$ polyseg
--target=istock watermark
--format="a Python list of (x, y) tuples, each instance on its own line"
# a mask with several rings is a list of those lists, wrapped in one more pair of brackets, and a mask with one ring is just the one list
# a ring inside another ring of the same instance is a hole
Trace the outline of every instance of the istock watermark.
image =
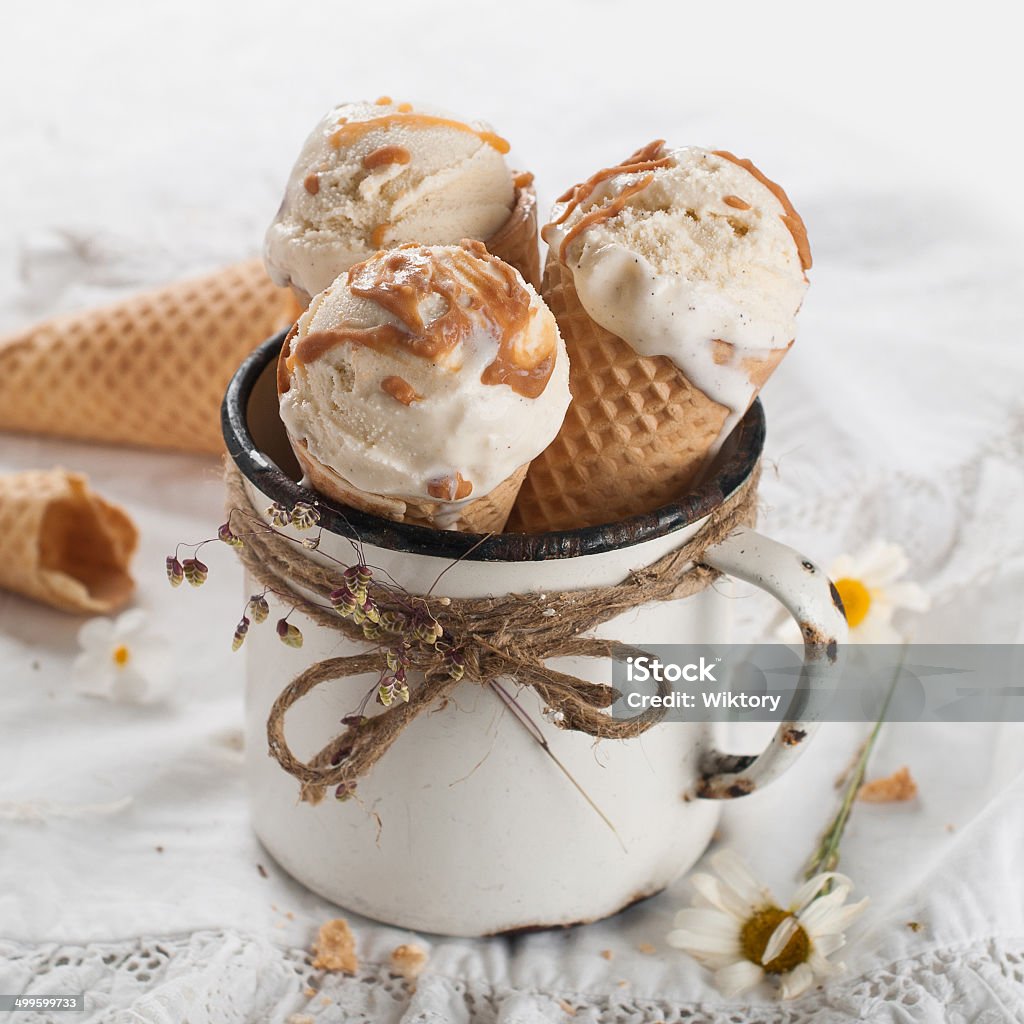
[[(1024, 645), (864, 645), (847, 647), (842, 653), (838, 685), (815, 701), (816, 720), (875, 722), (891, 687), (895, 687), (885, 717), (891, 721), (940, 721), (945, 722), (1024, 721)], [(618, 695), (611, 709), (614, 717), (626, 720), (659, 708), (667, 721), (785, 721), (795, 700), (803, 701), (803, 649), (779, 644), (747, 645), (685, 645), (642, 645), (643, 652), (612, 663), (612, 681)]]

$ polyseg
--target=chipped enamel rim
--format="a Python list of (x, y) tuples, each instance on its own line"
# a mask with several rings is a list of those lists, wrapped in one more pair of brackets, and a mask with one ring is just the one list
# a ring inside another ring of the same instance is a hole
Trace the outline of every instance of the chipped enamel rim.
[(297, 483), (257, 447), (248, 427), (248, 407), (254, 388), (265, 372), (271, 372), (288, 330), (284, 330), (265, 341), (245, 359), (229, 383), (222, 405), (222, 429), (228, 453), (243, 475), (263, 494), (288, 508), (301, 501), (317, 503), (321, 512), (320, 527), (341, 536), (357, 535), (363, 542), (397, 551), (472, 561), (516, 562), (571, 558), (607, 552), (653, 540), (691, 525), (706, 517), (749, 478), (762, 452), (765, 438), (765, 419), (761, 401), (755, 401), (727, 441), (713, 471), (694, 491), (656, 510), (608, 524), (539, 534), (506, 533), (490, 535), (444, 531), (387, 520), (369, 513), (337, 505)]

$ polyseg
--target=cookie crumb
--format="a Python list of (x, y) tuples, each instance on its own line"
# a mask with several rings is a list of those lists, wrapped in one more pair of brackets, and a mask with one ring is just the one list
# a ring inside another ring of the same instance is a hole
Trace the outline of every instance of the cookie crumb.
[(317, 990), (311, 987), (306, 987), (304, 990), (304, 995), (307, 999), (311, 999), (317, 994)]
[(921, 931), (923, 927), (922, 923), (914, 921), (907, 922), (907, 926), (912, 932), (917, 933)]
[(911, 800), (917, 795), (917, 784), (911, 776), (908, 768), (904, 765), (888, 777), (873, 780), (862, 785), (858, 793), (858, 799), (864, 802), (882, 803), (893, 802), (903, 802)]
[(314, 1018), (308, 1014), (300, 1013), (296, 1013), (290, 1015), (286, 1020), (286, 1024), (315, 1024)]
[(610, 961), (613, 959), (614, 954), (612, 950), (608, 949), (605, 949), (600, 952), (600, 956), (604, 958), (605, 960)]
[(408, 982), (414, 981), (423, 971), (428, 961), (428, 953), (416, 944), (403, 944), (396, 947), (390, 955), (390, 967), (393, 973), (398, 975)]
[(571, 1017), (575, 1017), (577, 1013), (576, 1007), (564, 1000), (560, 1000), (558, 1005), (567, 1016)]
[(656, 948), (653, 944), (646, 942), (639, 944), (637, 948), (639, 952), (646, 955), (650, 955), (656, 953)]
[(261, 864), (257, 864), (257, 869), (260, 876), (265, 879), (269, 877), (269, 875), (265, 867)]
[(322, 925), (313, 947), (314, 958), (313, 967), (319, 970), (336, 971), (355, 975), (358, 969), (358, 959), (356, 953), (355, 938), (345, 918), (337, 918), (328, 921)]

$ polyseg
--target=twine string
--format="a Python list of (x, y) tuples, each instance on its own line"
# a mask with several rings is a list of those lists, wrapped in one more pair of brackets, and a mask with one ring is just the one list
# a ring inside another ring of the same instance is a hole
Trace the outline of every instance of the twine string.
[[(482, 685), (506, 677), (535, 690), (560, 727), (600, 738), (628, 738), (640, 735), (663, 718), (663, 710), (652, 708), (629, 720), (615, 719), (606, 712), (619, 695), (613, 687), (552, 669), (545, 662), (555, 658), (599, 658), (621, 660), (646, 653), (621, 642), (588, 635), (598, 626), (639, 605), (688, 597), (709, 587), (720, 573), (701, 563), (702, 553), (738, 528), (754, 524), (760, 464), (742, 486), (714, 510), (695, 536), (657, 561), (611, 586), (547, 593), (543, 600), (532, 594), (508, 594), (477, 598), (441, 598), (430, 595), (401, 596), (375, 581), (369, 585), (380, 610), (407, 610), (410, 599), (441, 624), (446, 649), (459, 649), (464, 671), (461, 680), (452, 675), (442, 653), (433, 645), (411, 640), (408, 666), (423, 678), (411, 688), (408, 702), (396, 702), (372, 716), (347, 726), (306, 762), (296, 756), (285, 739), (285, 722), (289, 709), (315, 689), (332, 681), (385, 671), (388, 653), (382, 646), (360, 654), (324, 659), (309, 666), (283, 689), (270, 710), (267, 723), (268, 750), (284, 770), (300, 781), (302, 800), (317, 804), (330, 786), (338, 788), (339, 795), (349, 795), (417, 716), (446, 702), (463, 679)], [(248, 532), (238, 555), (252, 578), (285, 597), (314, 622), (372, 649), (360, 626), (317, 601), (343, 585), (342, 568), (323, 564), (294, 540), (269, 529)], [(240, 513), (264, 522), (263, 514), (253, 506), (241, 472), (229, 462), (226, 472), (228, 515)]]

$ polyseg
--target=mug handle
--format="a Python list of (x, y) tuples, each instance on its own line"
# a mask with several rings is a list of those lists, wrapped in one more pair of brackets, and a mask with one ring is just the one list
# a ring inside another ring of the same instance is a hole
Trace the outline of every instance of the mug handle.
[(804, 644), (804, 661), (796, 691), (787, 710), (788, 720), (780, 723), (768, 747), (759, 755), (730, 755), (711, 749), (701, 757), (697, 796), (712, 799), (728, 799), (747, 795), (778, 777), (792, 765), (814, 732), (841, 673), (841, 651), (847, 640), (847, 623), (840, 596), (824, 571), (797, 551), (744, 526), (706, 550), (700, 561), (721, 572), (753, 584), (774, 596), (792, 615), (800, 627)]

